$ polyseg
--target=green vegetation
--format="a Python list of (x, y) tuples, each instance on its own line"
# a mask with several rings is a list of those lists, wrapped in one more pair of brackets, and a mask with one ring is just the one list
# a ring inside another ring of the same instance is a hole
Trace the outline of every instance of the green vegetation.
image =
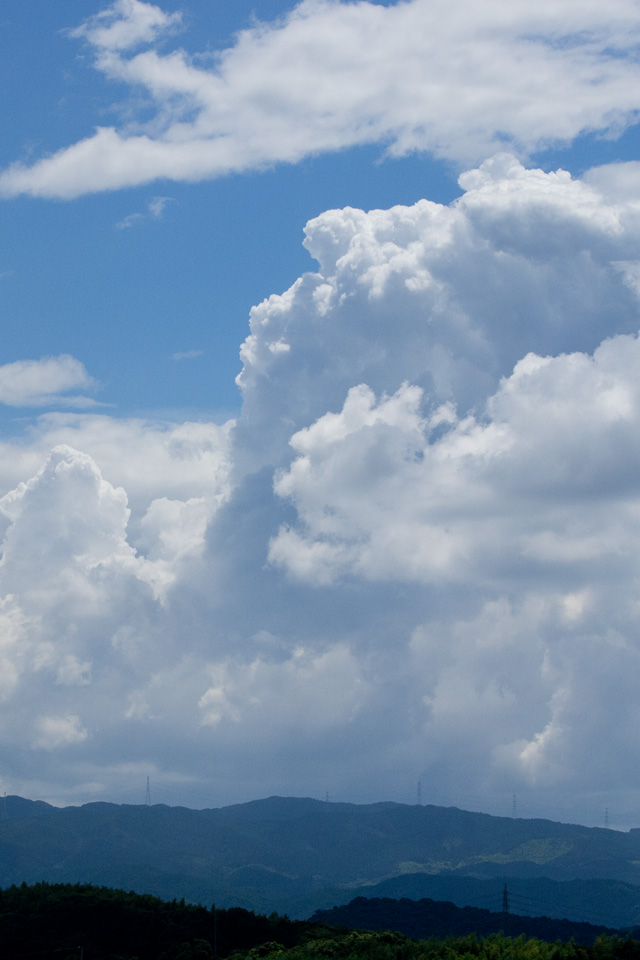
[(496, 960), (640, 960), (640, 943), (630, 938), (600, 937), (590, 946), (528, 938), (524, 935), (514, 938), (495, 933), (483, 938), (473, 935), (440, 939), (414, 940), (398, 932), (350, 930), (321, 923), (289, 920), (276, 914), (266, 917), (238, 908), (221, 910), (173, 901), (167, 903), (153, 897), (93, 886), (37, 883), (31, 886), (24, 884), (0, 891), (0, 955), (8, 960), (81, 960), (187, 960), (312, 960)]
[(239, 908), (220, 910), (178, 901), (165, 902), (155, 897), (88, 885), (76, 885), (39, 883), (29, 886), (25, 883), (0, 891), (0, 955), (11, 960), (37, 956), (43, 960), (85, 956), (83, 960), (121, 960), (132, 957), (142, 960), (208, 960), (215, 955), (223, 958), (235, 951), (248, 951), (276, 941), (282, 949), (297, 944), (308, 925), (275, 915), (264, 917)]
[[(6, 798), (6, 819), (0, 821), (0, 888), (21, 882), (84, 883), (137, 889), (166, 899), (183, 896), (190, 901), (242, 907), (269, 914), (273, 911), (304, 919), (317, 909), (347, 902), (357, 895), (428, 897), (497, 910), (504, 877), (521, 901), (518, 912), (571, 918), (618, 927), (640, 923), (640, 830), (624, 832), (543, 821), (493, 817), (449, 808), (389, 803), (357, 805), (278, 797), (210, 810), (95, 803), (61, 809), (11, 796)], [(403, 885), (391, 890), (385, 885), (400, 876)]]
[(332, 957), (338, 960), (636, 960), (640, 955), (640, 942), (631, 939), (601, 938), (591, 947), (579, 946), (574, 943), (547, 942), (522, 936), (511, 938), (498, 933), (481, 939), (473, 935), (463, 937), (416, 941), (397, 933), (389, 932), (343, 932), (332, 938), (313, 939), (288, 950), (276, 949), (258, 955), (266, 960), (327, 960)]

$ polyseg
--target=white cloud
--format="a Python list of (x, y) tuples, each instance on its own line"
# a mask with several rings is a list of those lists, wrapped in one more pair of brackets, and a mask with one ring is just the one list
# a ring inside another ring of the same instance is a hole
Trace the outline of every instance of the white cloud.
[[(240, 382), (247, 398), (239, 430), (253, 464), (276, 464), (274, 492), (295, 510), (271, 537), (270, 562), (300, 583), (314, 584), (331, 604), (369, 580), (393, 611), (383, 629), (374, 625), (380, 606), (367, 618), (360, 591), (358, 611), (368, 626), (364, 679), (379, 690), (383, 674), (372, 675), (371, 649), (392, 645), (384, 664), (409, 749), (420, 753), (437, 798), (466, 805), (485, 794), (518, 789), (531, 798), (579, 789), (584, 810), (615, 784), (620, 797), (633, 788), (619, 766), (638, 762), (636, 747), (626, 739), (637, 715), (628, 681), (640, 657), (636, 636), (640, 450), (638, 446), (640, 354), (636, 268), (640, 238), (636, 183), (604, 189), (605, 178), (575, 181), (568, 175), (528, 171), (503, 154), (460, 179), (467, 193), (449, 209), (426, 203), (384, 211), (329, 211), (307, 225), (307, 247), (319, 261), (321, 273), (302, 277), (289, 291), (254, 308)], [(409, 644), (394, 620), (410, 608), (417, 619)], [(281, 339), (291, 348), (278, 357), (268, 347)], [(613, 708), (609, 690), (623, 691)]]
[[(204, 726), (247, 725), (255, 736), (260, 729), (264, 738), (270, 738), (280, 730), (286, 734), (292, 724), (303, 725), (303, 729), (313, 736), (319, 736), (328, 728), (339, 727), (355, 716), (369, 691), (363, 689), (359, 665), (350, 650), (341, 644), (320, 653), (297, 646), (286, 660), (276, 663), (259, 658), (248, 664), (223, 663), (211, 668), (211, 684), (198, 703)], [(332, 709), (327, 709), (328, 698)]]
[(156, 196), (149, 201), (147, 206), (149, 211), (154, 218), (159, 219), (162, 215), (166, 206), (174, 199), (166, 196)]
[[(503, 153), (460, 178), (466, 193), (448, 208), (428, 201), (384, 211), (330, 210), (308, 224), (306, 245), (319, 267), (253, 309), (243, 356), (244, 410), (236, 425), (175, 424), (71, 413), (43, 415), (20, 438), (0, 443), (0, 488), (4, 525), (0, 579), (0, 736), (8, 780), (41, 795), (123, 793), (131, 777), (152, 768), (158, 793), (184, 785), (179, 801), (213, 803), (284, 791), (347, 799), (413, 799), (421, 777), (426, 799), (507, 812), (515, 790), (521, 812), (597, 820), (607, 790), (637, 802), (638, 563), (640, 508), (640, 354), (637, 269), (640, 247), (637, 186), (614, 175), (582, 181), (529, 169)], [(507, 807), (494, 809), (487, 798), (501, 796)]]
[(637, 478), (640, 467), (640, 343), (637, 337), (620, 336), (605, 342), (592, 357), (577, 353), (553, 359), (527, 355), (488, 401), (482, 417), (454, 418), (450, 407), (438, 408), (432, 418), (421, 417), (422, 392), (408, 385), (377, 403), (368, 387), (352, 388), (340, 415), (328, 414), (291, 438), (298, 459), (275, 479), (277, 494), (294, 499), (302, 533), (285, 526), (271, 545), (270, 558), (306, 579), (323, 582), (349, 573), (374, 579), (418, 580), (428, 582), (492, 579), (504, 583), (526, 560), (530, 578), (548, 579), (550, 565), (578, 582), (591, 573), (604, 580), (637, 563)]
[(115, 225), (116, 229), (123, 230), (132, 228), (143, 219), (142, 213), (134, 212), (116, 223)]
[(181, 21), (181, 14), (177, 13), (167, 15), (157, 6), (138, 0), (116, 0), (113, 5), (90, 19), (77, 29), (70, 31), (70, 35), (83, 38), (101, 51), (113, 51), (128, 50), (133, 47), (154, 42), (159, 36), (177, 27)]
[(176, 361), (180, 361), (184, 360), (195, 359), (203, 355), (205, 351), (196, 349), (192, 349), (190, 350), (177, 352), (172, 355), (172, 359)]
[(170, 15), (140, 0), (121, 0), (73, 32), (94, 47), (97, 68), (110, 78), (145, 89), (157, 112), (151, 121), (98, 129), (94, 134), (29, 166), (17, 163), (0, 175), (0, 189), (5, 196), (27, 194), (66, 198), (164, 179), (194, 181), (283, 162), (294, 163), (309, 155), (370, 143), (382, 143), (393, 156), (421, 149), (462, 163), (478, 160), (506, 144), (521, 154), (595, 130), (616, 134), (638, 117), (640, 68), (634, 54), (640, 32), (637, 5), (630, 0), (616, 0), (605, 6), (568, 0), (525, 5), (502, 0), (457, 0), (453, 3), (417, 0), (389, 5), (304, 0), (277, 24), (259, 24), (238, 34), (235, 44), (204, 63), (181, 50), (131, 52), (140, 43), (150, 44), (179, 23), (179, 14)]
[(619, 200), (623, 202), (630, 196), (634, 195), (640, 174), (640, 162), (636, 161), (622, 163), (615, 163), (593, 168), (585, 173), (584, 180), (610, 199), (614, 201)]
[[(157, 196), (148, 201), (147, 206), (148, 213), (152, 218), (157, 220), (161, 218), (165, 208), (173, 199), (172, 197)], [(129, 229), (146, 220), (145, 214), (138, 212), (133, 212), (122, 219), (115, 224), (116, 229)]]
[(85, 578), (92, 579), (92, 571), (121, 568), (127, 572), (135, 569), (136, 561), (133, 550), (126, 543), (126, 531), (129, 515), (125, 491), (106, 482), (90, 457), (64, 445), (56, 446), (37, 474), (0, 499), (0, 513), (11, 522), (4, 539), (0, 581), (5, 592), (12, 593), (17, 589), (33, 594), (38, 604), (42, 601), (46, 605), (52, 601), (54, 592), (59, 592), (54, 602), (70, 602), (71, 595), (77, 592), (79, 604), (101, 602), (102, 587), (99, 582), (90, 588)]
[(176, 501), (204, 497), (214, 509), (227, 498), (230, 490), (229, 473), (231, 468), (229, 447), (233, 421), (223, 424), (187, 422), (177, 424), (139, 419), (118, 419), (104, 415), (73, 413), (51, 413), (40, 416), (28, 433), (28, 442), (0, 441), (0, 495), (10, 491), (23, 479), (35, 475), (55, 446), (68, 445), (89, 455), (102, 473), (115, 485), (125, 488), (135, 523), (141, 518), (154, 500), (165, 497)]
[(83, 396), (68, 396), (68, 391), (96, 386), (81, 362), (69, 355), (61, 355), (35, 360), (18, 361), (0, 366), (0, 403), (11, 406), (47, 406), (55, 403), (69, 407), (84, 407), (94, 405), (95, 401)]
[(28, 632), (28, 625), (25, 621), (21, 611), (13, 606), (11, 596), (0, 600), (0, 701), (11, 696), (18, 685), (21, 664), (24, 656), (24, 640)]
[[(619, 260), (628, 260), (640, 245), (640, 232), (633, 193), (624, 203), (608, 201), (596, 190), (562, 171), (548, 174), (526, 168), (503, 153), (460, 179), (467, 192), (449, 208), (423, 200), (413, 206), (365, 212), (349, 208), (325, 212), (307, 225), (305, 245), (319, 264), (319, 273), (303, 275), (284, 295), (271, 297), (251, 311), (251, 332), (241, 350), (244, 367), (238, 381), (245, 394), (244, 416), (237, 429), (246, 438), (238, 455), (256, 464), (287, 462), (286, 444), (295, 430), (309, 425), (330, 410), (340, 411), (350, 387), (365, 382), (376, 396), (395, 394), (404, 380), (422, 389), (431, 409), (454, 402), (460, 416), (479, 408), (527, 353), (592, 352), (611, 332), (634, 333), (638, 329), (637, 296), (623, 280)], [(273, 351), (275, 343), (287, 343), (288, 351)]]
[(79, 718), (76, 714), (56, 717), (41, 717), (37, 723), (38, 735), (33, 744), (34, 748), (49, 750), (76, 743), (80, 743), (87, 739), (87, 731), (83, 728)]

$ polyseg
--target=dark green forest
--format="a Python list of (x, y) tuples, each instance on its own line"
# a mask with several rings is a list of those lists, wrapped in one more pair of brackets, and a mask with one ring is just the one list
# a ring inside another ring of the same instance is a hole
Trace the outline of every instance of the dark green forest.
[(178, 901), (165, 902), (155, 897), (103, 887), (40, 883), (29, 885), (23, 884), (0, 891), (0, 955), (3, 959), (40, 956), (42, 960), (84, 956), (84, 960), (118, 960), (135, 956), (140, 960), (187, 960), (191, 958), (226, 957), (236, 951), (246, 951), (276, 940), (283, 948), (298, 945), (308, 925), (273, 914), (268, 918), (240, 908), (220, 910)]
[(311, 920), (355, 929), (378, 930), (394, 930), (418, 939), (426, 939), (430, 937), (463, 936), (473, 933), (484, 936), (498, 932), (511, 936), (523, 935), (547, 941), (568, 941), (572, 939), (581, 944), (591, 944), (601, 935), (616, 935), (620, 931), (577, 921), (540, 917), (522, 916), (511, 913), (497, 913), (484, 909), (472, 907), (459, 908), (452, 903), (425, 899), (419, 900), (357, 897), (347, 905), (316, 911)]
[(263, 916), (241, 908), (219, 909), (193, 905), (180, 901), (165, 902), (155, 897), (102, 887), (39, 883), (32, 885), (23, 884), (0, 891), (0, 956), (5, 960), (78, 960), (213, 960), (218, 957), (234, 960), (427, 960), (593, 960), (640, 960), (640, 942), (628, 937), (601, 935), (588, 945), (521, 936), (511, 937), (499, 932), (482, 937), (475, 934), (415, 940), (399, 932), (353, 930), (320, 922), (296, 921), (274, 914)]

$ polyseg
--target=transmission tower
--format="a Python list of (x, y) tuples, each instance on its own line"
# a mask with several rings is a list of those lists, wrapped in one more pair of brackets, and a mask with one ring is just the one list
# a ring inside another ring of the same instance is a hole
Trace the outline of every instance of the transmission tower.
[(146, 781), (145, 805), (151, 805), (150, 784), (150, 780), (148, 775)]
[(502, 902), (502, 913), (509, 915), (509, 897), (506, 882), (503, 889)]
[(420, 806), (422, 805), (422, 798), (421, 781), (419, 780), (417, 784), (417, 805)]
[(6, 791), (4, 791), (2, 811), (2, 820), (8, 820), (7, 800), (7, 796)]
[(517, 813), (517, 804), (516, 795), (514, 792), (512, 799), (512, 817), (516, 819)]

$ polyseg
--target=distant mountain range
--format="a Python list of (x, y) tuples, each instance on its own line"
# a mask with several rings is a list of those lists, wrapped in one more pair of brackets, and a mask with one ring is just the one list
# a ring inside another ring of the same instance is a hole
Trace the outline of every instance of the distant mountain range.
[(546, 821), (495, 817), (452, 808), (384, 803), (369, 805), (336, 804), (307, 799), (277, 797), (211, 810), (92, 803), (79, 807), (58, 808), (16, 797), (6, 798), (6, 819), (0, 820), (0, 886), (36, 881), (93, 883), (219, 906), (242, 906), (261, 912), (277, 911), (295, 917), (308, 917), (314, 910), (346, 903), (356, 896), (429, 898), (497, 910), (506, 880), (516, 913), (576, 919), (613, 927), (640, 925), (640, 829), (623, 832)]

